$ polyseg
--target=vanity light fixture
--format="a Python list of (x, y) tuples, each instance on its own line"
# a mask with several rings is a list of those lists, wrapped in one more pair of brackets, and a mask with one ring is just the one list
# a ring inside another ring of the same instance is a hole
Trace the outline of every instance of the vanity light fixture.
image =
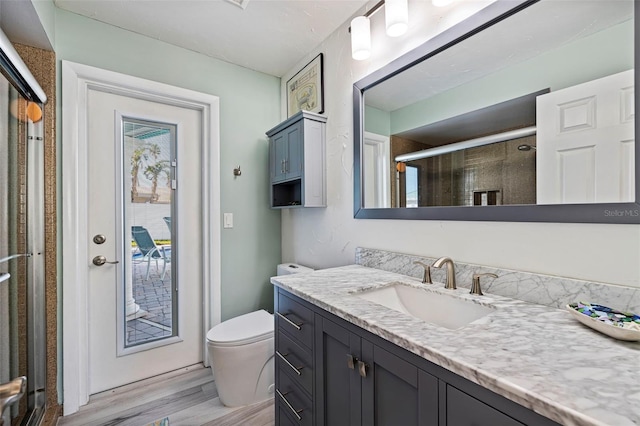
[(369, 18), (382, 7), (386, 5), (385, 14), (386, 34), (391, 37), (396, 37), (405, 33), (408, 28), (408, 0), (381, 0), (363, 15), (355, 18), (351, 21), (351, 26), (349, 30), (351, 33), (352, 55), (353, 59), (358, 60), (368, 59), (371, 54), (371, 41), (370, 22)]

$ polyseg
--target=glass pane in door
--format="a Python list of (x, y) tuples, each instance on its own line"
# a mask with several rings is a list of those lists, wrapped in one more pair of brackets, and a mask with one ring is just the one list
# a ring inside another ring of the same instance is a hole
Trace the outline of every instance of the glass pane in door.
[(176, 248), (172, 242), (176, 240), (173, 223), (175, 195), (175, 125), (125, 118), (122, 126), (124, 150), (123, 171), (123, 222), (125, 263), (124, 272), (124, 313), (126, 317), (125, 348), (165, 339), (177, 335)]

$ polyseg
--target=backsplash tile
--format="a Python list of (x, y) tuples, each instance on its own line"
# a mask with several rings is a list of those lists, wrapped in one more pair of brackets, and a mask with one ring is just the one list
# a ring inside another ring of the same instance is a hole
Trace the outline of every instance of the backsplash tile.
[[(498, 279), (487, 279), (481, 283), (483, 292), (495, 294), (532, 303), (561, 308), (571, 302), (582, 301), (600, 304), (623, 311), (640, 313), (640, 289), (552, 276), (497, 268), (493, 267), (455, 262), (457, 287), (471, 288), (473, 273), (493, 273), (498, 275)], [(421, 266), (413, 264), (416, 260), (430, 265), (437, 259), (376, 249), (356, 248), (355, 264), (414, 277), (421, 278), (424, 270)], [(446, 269), (431, 268), (432, 281), (445, 282)]]

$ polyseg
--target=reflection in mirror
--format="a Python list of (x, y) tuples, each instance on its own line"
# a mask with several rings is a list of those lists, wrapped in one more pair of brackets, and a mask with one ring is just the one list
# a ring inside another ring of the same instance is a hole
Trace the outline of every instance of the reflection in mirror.
[(362, 149), (362, 202), (365, 208), (608, 203), (631, 203), (635, 201), (635, 182), (633, 1), (610, 1), (606, 0), (571, 2), (542, 0), (408, 69), (364, 91), (364, 131)]

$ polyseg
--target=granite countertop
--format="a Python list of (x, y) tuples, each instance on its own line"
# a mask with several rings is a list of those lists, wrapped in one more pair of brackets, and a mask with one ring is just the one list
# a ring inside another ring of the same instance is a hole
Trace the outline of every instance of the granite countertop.
[[(425, 285), (415, 278), (357, 265), (352, 265), (301, 274), (273, 277), (272, 283), (348, 321), (457, 374), (520, 404), (563, 425), (610, 425), (615, 426), (640, 425), (640, 342), (625, 342), (612, 339), (580, 324), (566, 311), (489, 294), (482, 296), (470, 295), (468, 289), (446, 290), (442, 284)], [(359, 291), (388, 285), (394, 282), (400, 282), (423, 289), (457, 296), (496, 308), (494, 313), (459, 329), (452, 330), (434, 325), (354, 296)]]

